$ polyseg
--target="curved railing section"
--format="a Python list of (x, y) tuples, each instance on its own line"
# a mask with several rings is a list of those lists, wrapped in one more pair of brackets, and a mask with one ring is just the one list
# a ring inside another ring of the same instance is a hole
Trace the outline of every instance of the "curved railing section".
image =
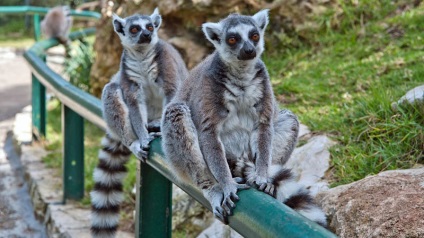
[[(49, 8), (42, 7), (28, 6), (1, 6), (0, 9), (0, 14), (45, 14), (51, 9)], [(72, 10), (71, 11), (71, 15), (75, 17), (84, 18), (90, 18), (99, 19), (101, 18), (101, 14), (97, 12), (88, 11)]]
[[(41, 121), (37, 119), (44, 117), (45, 111), (45, 91), (38, 89), (45, 85), (62, 103), (62, 127), (64, 151), (64, 199), (79, 199), (83, 197), (84, 181), (84, 170), (83, 121), (85, 118), (105, 130), (105, 123), (102, 118), (100, 100), (74, 86), (49, 68), (45, 63), (44, 56), (46, 50), (59, 44), (56, 39), (48, 39), (34, 44), (30, 49), (25, 52), (24, 57), (29, 64), (33, 75), (33, 84), (42, 83), (33, 89), (33, 114), (35, 131), (39, 133), (45, 126), (45, 119)], [(161, 139), (155, 139), (152, 143), (147, 164), (138, 163), (137, 186), (137, 204), (136, 237), (171, 237), (171, 205), (172, 183), (174, 183), (210, 210), (211, 208), (207, 200), (203, 196), (200, 190), (192, 185), (179, 182), (166, 162), (161, 147)], [(233, 215), (229, 217), (229, 225), (238, 232), (245, 237), (288, 237), (292, 238), (301, 237), (336, 237), (335, 235), (315, 223), (310, 221), (278, 201), (262, 192), (252, 189), (239, 191), (240, 201), (237, 202)], [(74, 40), (94, 34), (95, 29), (85, 29), (70, 34), (70, 39)], [(31, 7), (16, 7), (12, 9), (15, 14), (22, 11), (37, 13), (46, 13), (46, 9)], [(99, 13), (77, 12), (72, 12), (85, 17), (100, 18)], [(0, 6), (0, 14), (5, 12)], [(7, 13), (11, 13), (10, 9)]]

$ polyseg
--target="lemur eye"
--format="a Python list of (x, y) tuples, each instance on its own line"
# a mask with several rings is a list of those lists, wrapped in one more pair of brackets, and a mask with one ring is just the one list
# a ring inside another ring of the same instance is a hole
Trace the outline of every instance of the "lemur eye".
[(153, 26), (149, 26), (148, 25), (147, 30), (152, 31), (154, 30)]
[(138, 33), (139, 29), (136, 27), (132, 27), (130, 30), (130, 32), (134, 34), (137, 33)]
[(234, 37), (231, 37), (227, 40), (230, 45), (234, 45), (237, 41), (238, 40)]
[(258, 33), (256, 33), (252, 35), (251, 38), (253, 41), (259, 41), (259, 37), (260, 38)]

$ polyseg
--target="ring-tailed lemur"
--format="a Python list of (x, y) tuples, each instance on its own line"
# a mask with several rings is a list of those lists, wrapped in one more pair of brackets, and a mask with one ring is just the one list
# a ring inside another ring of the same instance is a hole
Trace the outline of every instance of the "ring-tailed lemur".
[(120, 38), (124, 49), (121, 57), (120, 70), (103, 89), (102, 98), (104, 119), (107, 125), (107, 133), (102, 142), (102, 148), (99, 153), (99, 163), (94, 172), (95, 187), (91, 193), (92, 209), (92, 223), (91, 227), (92, 235), (96, 237), (114, 237), (117, 228), (119, 217), (119, 206), (123, 199), (122, 188), (122, 181), (126, 173), (125, 164), (132, 152), (144, 162), (148, 152), (149, 143), (153, 138), (148, 131), (148, 127), (153, 124), (153, 129), (158, 131), (163, 108), (174, 96), (178, 86), (188, 75), (186, 67), (179, 53), (169, 44), (159, 39), (157, 35), (157, 31), (161, 24), (161, 17), (156, 8), (152, 15), (135, 15), (122, 19), (114, 14), (113, 19), (114, 29)]
[[(162, 117), (162, 131), (163, 147), (166, 157), (182, 179), (197, 185), (211, 204), (214, 214), (225, 223), (238, 199), (236, 192), (240, 189), (245, 189), (248, 185), (253, 186), (278, 199), (312, 220), (325, 225), (325, 215), (313, 201), (307, 190), (296, 182), (290, 170), (283, 167), (296, 145), (299, 127), (297, 117), (288, 110), (279, 111), (278, 106), (275, 100), (267, 70), (260, 57), (264, 49), (264, 32), (268, 22), (268, 10), (263, 10), (252, 16), (233, 14), (217, 23), (205, 23), (202, 28), (206, 37), (216, 48), (215, 52), (194, 68), (178, 90), (176, 96), (167, 106)], [(238, 184), (244, 181), (248, 184)]]
[(41, 23), (41, 29), (44, 35), (48, 38), (52, 37), (57, 38), (60, 43), (67, 45), (69, 42), (68, 37), (72, 24), (72, 18), (70, 14), (70, 10), (68, 6), (56, 6), (48, 11), (48, 12)]

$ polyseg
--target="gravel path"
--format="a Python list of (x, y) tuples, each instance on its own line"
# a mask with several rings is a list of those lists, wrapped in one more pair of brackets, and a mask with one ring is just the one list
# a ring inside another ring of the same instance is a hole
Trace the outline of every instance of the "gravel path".
[(14, 149), (12, 141), (11, 132), (14, 120), (14, 115), (22, 110), (26, 106), (30, 104), (31, 91), (30, 86), (31, 82), (30, 71), (26, 63), (21, 54), (16, 54), (13, 49), (0, 48), (0, 53), (0, 237), (4, 238), (27, 237), (42, 238), (47, 237), (44, 227), (35, 219), (33, 208), (31, 203), (27, 185), (24, 180), (24, 173), (19, 154)]

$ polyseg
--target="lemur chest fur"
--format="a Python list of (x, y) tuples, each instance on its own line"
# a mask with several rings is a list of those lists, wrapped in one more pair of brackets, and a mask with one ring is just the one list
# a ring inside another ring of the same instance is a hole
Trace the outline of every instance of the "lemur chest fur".
[(130, 79), (140, 87), (140, 92), (146, 107), (148, 120), (149, 121), (160, 118), (161, 116), (163, 107), (165, 103), (165, 97), (164, 92), (162, 88), (158, 83), (158, 66), (154, 59), (155, 55), (153, 50), (152, 52), (142, 56), (143, 58), (142, 60), (130, 59), (125, 62), (127, 68), (125, 72)]
[(225, 84), (226, 91), (224, 93), (224, 104), (227, 109), (228, 113), (227, 117), (223, 121), (220, 129), (220, 138), (225, 148), (226, 154), (231, 157), (234, 156), (238, 157), (246, 153), (250, 150), (251, 146), (250, 144), (252, 140), (256, 135), (256, 131), (259, 119), (259, 115), (255, 106), (259, 103), (263, 95), (263, 88), (261, 78), (252, 78), (254, 79), (243, 81), (230, 79)]

